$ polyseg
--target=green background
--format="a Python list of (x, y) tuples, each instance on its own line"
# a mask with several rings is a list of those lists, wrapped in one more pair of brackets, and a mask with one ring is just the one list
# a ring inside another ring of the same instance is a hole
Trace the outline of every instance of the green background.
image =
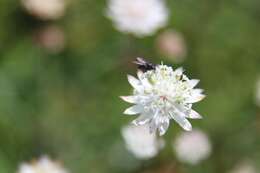
[[(156, 51), (155, 44), (156, 37), (163, 29), (153, 36), (141, 39), (115, 31), (110, 20), (104, 17), (106, 1), (82, 0), (71, 1), (64, 17), (56, 21), (41, 21), (27, 14), (22, 8), (18, 0), (0, 0), (0, 173), (15, 172), (21, 162), (30, 160), (46, 153), (55, 159), (62, 160), (65, 167), (74, 173), (122, 173), (166, 172), (167, 168), (170, 172), (185, 173), (213, 173), (226, 172), (242, 160), (250, 158), (256, 166), (260, 164), (260, 111), (254, 103), (255, 93), (255, 83), (260, 74), (260, 0), (170, 0), (166, 2), (171, 14), (168, 25), (165, 29), (175, 29), (183, 34), (188, 48), (188, 54), (186, 60), (181, 64), (175, 64), (163, 57)], [(123, 116), (122, 111), (130, 105), (119, 99), (119, 95), (126, 95), (131, 92), (131, 88), (126, 79), (126, 74), (135, 74), (137, 68), (131, 63), (136, 56), (146, 57), (156, 63), (164, 62), (175, 67), (183, 66), (190, 77), (201, 79), (199, 87), (204, 89), (207, 96), (203, 101), (195, 105), (196, 110), (203, 115), (204, 120), (192, 121), (193, 126), (201, 129), (208, 133), (213, 145), (213, 152), (209, 159), (195, 166), (190, 166), (177, 161), (171, 145), (172, 140), (183, 130), (178, 126), (171, 126), (165, 136), (166, 146), (156, 158), (146, 161), (141, 161), (136, 159), (126, 150), (120, 132), (121, 127), (131, 121), (133, 117)], [(66, 46), (63, 51), (55, 54), (47, 51), (35, 45), (32, 36), (34, 31), (50, 24), (55, 24), (63, 29), (66, 39)]]

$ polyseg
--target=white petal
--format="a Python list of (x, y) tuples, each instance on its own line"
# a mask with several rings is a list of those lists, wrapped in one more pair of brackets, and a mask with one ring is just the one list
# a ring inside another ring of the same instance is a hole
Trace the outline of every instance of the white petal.
[(138, 78), (142, 84), (143, 85), (144, 85), (146, 90), (148, 90), (152, 89), (152, 85), (151, 84), (148, 80), (147, 78), (143, 77), (143, 72), (139, 70), (138, 70), (137, 74)]
[(192, 93), (195, 94), (202, 94), (204, 90), (202, 89), (193, 89)]
[(183, 105), (173, 102), (172, 101), (173, 105), (172, 106), (176, 109), (181, 112), (186, 112), (187, 111), (187, 107), (186, 109)]
[(142, 77), (142, 76), (144, 73), (140, 70), (137, 71), (137, 76), (139, 79), (140, 81)]
[(202, 117), (200, 114), (195, 111), (191, 109), (190, 110), (186, 108), (182, 105), (178, 104), (175, 104), (173, 105), (175, 109), (177, 109), (180, 113), (181, 111), (181, 115), (187, 117), (185, 118), (197, 119), (201, 119)]
[(19, 172), (24, 173), (34, 173), (35, 172), (32, 166), (28, 164), (25, 164), (25, 163), (21, 165), (19, 169)]
[(190, 103), (195, 103), (200, 101), (204, 99), (205, 97), (205, 95), (201, 94), (199, 95), (193, 96), (186, 100), (188, 101), (185, 102)]
[(134, 105), (134, 106), (127, 108), (124, 112), (124, 114), (132, 115), (141, 113), (143, 111), (143, 107), (139, 105)]
[(191, 96), (185, 101), (188, 103), (193, 103), (201, 101), (204, 97), (205, 99), (205, 95), (201, 93), (204, 91), (201, 89), (195, 89), (193, 90), (192, 91)]
[(145, 90), (151, 90), (152, 89), (152, 85), (150, 83), (147, 78), (143, 78), (142, 80), (141, 78), (141, 83), (145, 86)]
[(181, 67), (180, 67), (176, 69), (175, 72), (177, 75), (181, 75), (184, 71), (185, 70)]
[(187, 116), (187, 118), (196, 119), (202, 119), (202, 116), (197, 112), (193, 110), (191, 110), (191, 111)]
[(193, 89), (191, 93), (192, 96), (202, 95), (204, 94), (202, 94), (204, 90), (200, 89)]
[(162, 120), (161, 123), (160, 123), (158, 128), (159, 132), (160, 137), (161, 136), (165, 134), (169, 126), (169, 119), (167, 118), (165, 118), (163, 122)]
[(126, 76), (128, 77), (128, 80), (130, 84), (131, 84), (133, 88), (137, 90), (138, 92), (142, 92), (143, 90), (143, 86), (142, 86), (140, 81), (134, 77), (130, 75)]
[(136, 96), (120, 96), (120, 98), (127, 102), (132, 103), (137, 103), (138, 99), (138, 97)]
[(196, 79), (191, 79), (193, 80), (189, 80), (188, 82), (191, 88), (193, 88), (198, 84), (200, 80)]
[(149, 126), (150, 133), (155, 133), (157, 128), (157, 126), (155, 122), (155, 118), (153, 118), (150, 123)]
[(157, 128), (159, 127), (156, 125), (158, 125), (157, 122), (157, 118), (159, 114), (159, 111), (156, 111), (149, 125), (150, 133), (155, 133)]
[(143, 125), (147, 123), (151, 118), (151, 115), (147, 114), (143, 114), (141, 115), (131, 123), (135, 124), (133, 125)]
[(176, 112), (172, 113), (174, 112), (170, 112), (170, 116), (185, 130), (190, 131), (192, 130), (192, 126), (188, 120), (183, 116), (179, 113)]

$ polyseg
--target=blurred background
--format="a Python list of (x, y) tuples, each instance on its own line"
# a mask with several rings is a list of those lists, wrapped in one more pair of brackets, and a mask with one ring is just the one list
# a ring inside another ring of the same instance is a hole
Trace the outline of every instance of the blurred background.
[[(43, 155), (47, 155), (55, 160), (59, 160), (66, 169), (73, 173), (200, 173), (210, 173), (229, 172), (246, 161), (255, 171), (259, 173), (260, 157), (260, 84), (257, 85), (260, 75), (260, 1), (256, 0), (169, 0), (164, 2), (169, 12), (168, 22), (153, 34), (145, 37), (137, 37), (133, 34), (119, 32), (106, 14), (108, 1), (78, 0), (65, 1), (61, 0), (0, 0), (0, 173), (15, 173), (22, 162), (29, 162)], [(163, 62), (176, 68), (181, 66), (185, 68), (187, 76), (201, 80), (199, 87), (204, 89), (207, 97), (194, 107), (205, 119), (192, 121), (193, 127), (202, 130), (208, 137), (211, 144), (211, 155), (194, 166), (177, 159), (173, 142), (183, 130), (178, 125), (172, 124), (164, 137), (165, 146), (154, 158), (142, 160), (137, 158), (127, 150), (120, 129), (132, 121), (134, 117), (124, 116), (122, 112), (130, 105), (120, 100), (119, 95), (127, 95), (131, 93), (131, 88), (126, 79), (127, 74), (135, 75), (137, 69), (131, 62), (138, 56), (143, 57), (155, 63)], [(238, 168), (236, 173), (252, 173)]]

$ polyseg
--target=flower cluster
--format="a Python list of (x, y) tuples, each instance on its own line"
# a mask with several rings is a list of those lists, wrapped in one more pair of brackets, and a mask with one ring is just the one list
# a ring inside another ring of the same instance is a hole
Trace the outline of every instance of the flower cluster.
[(149, 127), (145, 125), (143, 126), (139, 126), (127, 125), (122, 128), (122, 135), (124, 139), (126, 146), (127, 149), (134, 154), (135, 157), (141, 159), (149, 159), (157, 155), (160, 149), (164, 146), (164, 142), (163, 140), (159, 138), (154, 134), (149, 133)]
[(38, 161), (34, 161), (34, 162), (27, 164), (29, 163), (23, 163), (20, 167), (18, 171), (18, 173), (68, 173), (68, 171), (64, 169), (61, 165), (49, 159), (48, 157), (44, 156), (45, 157), (41, 157)]
[(175, 152), (178, 159), (182, 162), (189, 163), (187, 164), (195, 165), (199, 163), (201, 161), (207, 158), (208, 158), (211, 153), (212, 148), (211, 143), (208, 137), (203, 131), (199, 130), (196, 129), (191, 132), (184, 132), (179, 135), (173, 143), (173, 148)]
[(253, 165), (251, 161), (247, 160), (244, 161), (236, 165), (229, 173), (256, 173), (259, 171), (257, 171), (255, 166)]
[(168, 128), (171, 119), (175, 120), (183, 129), (189, 131), (193, 128), (187, 118), (196, 119), (202, 118), (197, 112), (192, 109), (192, 104), (201, 100), (206, 96), (202, 95), (203, 90), (193, 88), (198, 84), (199, 80), (194, 79), (190, 80), (187, 76), (183, 74), (183, 69), (181, 68), (174, 70), (170, 67), (165, 65), (157, 65), (155, 69), (144, 72), (138, 71), (137, 75), (138, 79), (128, 74), (128, 80), (134, 89), (133, 95), (129, 96), (122, 96), (121, 98), (125, 101), (135, 105), (125, 110), (124, 113), (130, 115), (140, 114), (140, 116), (132, 122), (136, 125), (140, 125), (149, 124), (151, 134), (158, 129), (160, 135), (164, 135)]
[(172, 29), (167, 29), (169, 30), (164, 31), (158, 35), (157, 39), (156, 40), (156, 46), (158, 50), (158, 52), (166, 58), (170, 60), (175, 63), (180, 63), (184, 61), (186, 57), (187, 53), (187, 49), (184, 36), (179, 32), (176, 31)]
[(36, 17), (43, 20), (53, 20), (61, 18), (65, 13), (66, 9), (66, 4), (65, 0), (21, 0), (21, 2), (23, 6), (27, 11), (27, 12)]
[(127, 33), (131, 33), (136, 36), (141, 37), (151, 35), (155, 33), (158, 29), (166, 25), (168, 17), (168, 11), (164, 3), (164, 1), (160, 0), (109, 0), (107, 12), (107, 16), (114, 22), (115, 26), (119, 31)]

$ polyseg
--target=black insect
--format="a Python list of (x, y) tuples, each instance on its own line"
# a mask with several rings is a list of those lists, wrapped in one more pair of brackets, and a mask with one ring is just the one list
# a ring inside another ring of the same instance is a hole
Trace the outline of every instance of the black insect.
[(150, 70), (154, 70), (156, 66), (156, 65), (149, 62), (143, 59), (144, 58), (137, 57), (135, 61), (133, 63), (138, 65), (138, 69), (142, 71), (143, 72), (149, 71)]

